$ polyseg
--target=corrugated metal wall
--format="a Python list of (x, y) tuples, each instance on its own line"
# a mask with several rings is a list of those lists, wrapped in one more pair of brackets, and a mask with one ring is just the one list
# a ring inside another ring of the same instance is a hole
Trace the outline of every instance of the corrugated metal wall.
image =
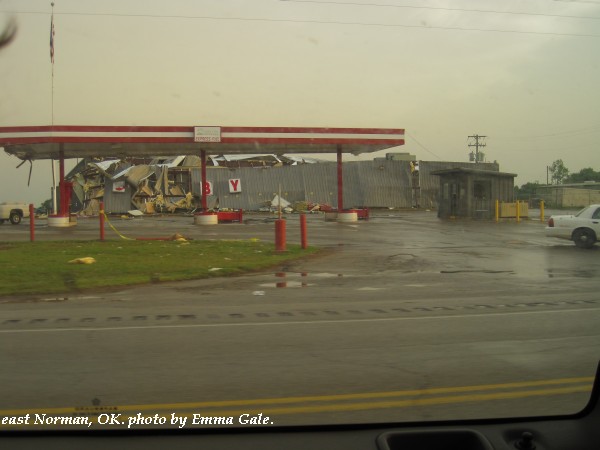
[(113, 192), (113, 181), (108, 178), (105, 178), (105, 185), (103, 200), (106, 213), (124, 213), (135, 208), (131, 202), (132, 197), (135, 192), (131, 186), (127, 183), (125, 183), (125, 190), (121, 192)]
[[(306, 195), (306, 200), (314, 203), (327, 204), (337, 208), (337, 167), (336, 163), (320, 163), (318, 164), (295, 166), (302, 169), (302, 174)], [(344, 195), (350, 195), (351, 189), (355, 189), (350, 185), (352, 179), (349, 174), (344, 174)], [(346, 172), (349, 164), (344, 164), (343, 167)], [(349, 198), (345, 203), (348, 205)]]
[[(257, 168), (245, 167), (232, 169), (222, 168), (207, 168), (207, 179), (213, 183), (213, 195), (208, 198), (208, 208), (214, 207), (218, 201), (218, 206), (222, 208), (253, 210), (268, 206), (281, 187), (282, 197), (290, 202), (307, 201), (337, 207), (337, 166), (335, 162), (291, 166)], [(431, 171), (459, 167), (474, 168), (474, 164), (466, 162), (440, 162), (420, 161), (419, 166), (420, 201), (414, 195), (409, 161), (375, 160), (347, 162), (343, 164), (344, 190), (344, 208), (365, 206), (370, 207), (386, 207), (409, 208), (418, 203), (421, 207), (437, 207), (437, 200), (439, 189), (439, 177), (431, 175)], [(104, 201), (107, 212), (120, 213), (125, 212), (133, 208), (130, 200), (133, 192), (128, 183), (125, 193), (112, 193), (112, 181), (106, 180)], [(190, 168), (192, 192), (199, 199), (201, 192), (201, 168)], [(229, 193), (229, 179), (240, 179), (241, 193)], [(494, 163), (477, 164), (478, 169), (499, 171), (498, 165)]]
[(404, 161), (385, 160), (387, 161), (368, 161), (347, 163), (352, 170), (351, 175), (356, 182), (356, 186), (353, 190), (349, 199), (345, 192), (344, 201), (349, 206), (390, 207), (399, 207), (404, 208), (412, 206), (412, 177), (410, 171), (410, 162)]
[[(268, 205), (281, 186), (282, 197), (290, 202), (307, 201), (337, 207), (337, 163), (321, 163), (296, 166), (270, 167), (266, 168), (208, 169), (207, 174), (208, 181), (212, 182), (214, 195), (207, 202), (211, 207), (219, 198), (219, 207), (252, 210)], [(343, 163), (344, 195), (344, 208), (365, 206), (376, 207), (412, 207), (411, 177), (409, 162), (403, 161), (363, 161)], [(194, 195), (200, 196), (201, 171), (197, 168), (192, 168), (192, 186)], [(229, 179), (239, 179), (241, 184), (241, 193), (229, 193)]]

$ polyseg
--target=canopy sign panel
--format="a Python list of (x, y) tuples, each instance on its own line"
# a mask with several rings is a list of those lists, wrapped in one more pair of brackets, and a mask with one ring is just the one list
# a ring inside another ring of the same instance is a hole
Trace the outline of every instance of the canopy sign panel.
[(221, 127), (194, 127), (194, 142), (221, 142)]

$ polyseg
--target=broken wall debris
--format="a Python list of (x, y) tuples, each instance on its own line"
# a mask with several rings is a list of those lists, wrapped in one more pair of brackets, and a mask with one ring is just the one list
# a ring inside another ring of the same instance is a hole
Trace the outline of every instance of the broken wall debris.
[[(185, 212), (192, 212), (199, 208), (202, 189), (200, 158), (193, 155), (170, 158), (82, 160), (66, 178), (74, 183), (75, 201), (73, 211), (86, 215), (98, 214), (100, 200), (104, 201), (106, 213), (122, 214), (135, 208), (147, 214)], [(323, 162), (307, 164), (305, 158), (268, 155), (262, 157), (255, 155), (222, 155), (208, 157), (207, 179), (212, 189), (207, 199), (208, 208), (214, 210), (276, 211), (279, 205), (272, 202), (281, 187), (281, 196), (287, 203), (283, 211), (313, 212), (337, 209), (337, 171), (335, 162)], [(402, 161), (398, 160), (377, 159), (370, 161), (344, 162), (344, 207), (353, 209), (369, 208), (434, 208), (438, 207), (439, 179), (430, 173), (434, 170), (463, 167), (472, 167), (472, 163), (457, 162)], [(479, 164), (478, 168), (499, 171), (498, 164)], [(121, 189), (114, 189), (116, 183), (120, 183)]]
[(178, 165), (186, 162), (191, 165), (196, 160), (182, 156), (168, 159), (155, 158), (148, 163), (134, 164), (126, 160), (83, 160), (67, 175), (67, 179), (73, 181), (76, 200), (72, 206), (74, 210), (82, 215), (94, 215), (98, 213), (100, 200), (104, 202), (105, 212), (110, 213), (125, 213), (133, 208), (149, 214), (160, 212), (192, 211), (197, 205), (191, 190), (191, 166), (179, 167)]

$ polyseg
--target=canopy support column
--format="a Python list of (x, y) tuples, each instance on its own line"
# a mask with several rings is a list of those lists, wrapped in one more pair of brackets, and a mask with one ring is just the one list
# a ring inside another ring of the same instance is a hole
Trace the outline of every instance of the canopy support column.
[(201, 212), (195, 214), (194, 223), (200, 225), (216, 225), (218, 222), (218, 214), (213, 212), (209, 212), (207, 198), (209, 191), (207, 178), (206, 157), (206, 150), (200, 150), (201, 168)]
[(207, 211), (207, 182), (206, 159), (206, 153), (205, 149), (200, 151), (201, 165), (201, 204), (203, 212)]
[(357, 222), (357, 212), (353, 210), (344, 211), (343, 200), (343, 180), (342, 157), (342, 146), (337, 144), (337, 194), (338, 198), (337, 213), (337, 222)]
[(60, 144), (59, 151), (59, 201), (57, 214), (51, 215), (48, 218), (48, 226), (65, 227), (76, 225), (76, 220), (74, 216), (73, 220), (70, 215), (70, 208), (72, 189), (73, 183), (65, 180), (65, 167), (64, 144)]
[(337, 149), (337, 209), (339, 213), (343, 211), (343, 180), (342, 157), (342, 146), (338, 144)]
[(64, 151), (62, 144), (61, 143), (59, 153), (59, 183), (60, 201), (58, 213), (59, 216), (63, 216), (68, 215), (68, 204), (65, 205), (66, 196), (65, 195), (65, 180)]

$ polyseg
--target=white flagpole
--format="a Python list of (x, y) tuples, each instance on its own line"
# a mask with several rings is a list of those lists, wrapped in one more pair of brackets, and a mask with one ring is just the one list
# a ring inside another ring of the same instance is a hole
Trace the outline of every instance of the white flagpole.
[(54, 35), (55, 35), (53, 18), (54, 6), (54, 2), (51, 3), (52, 11), (51, 19), (50, 42), (50, 51), (52, 71), (52, 83), (51, 104), (51, 124), (54, 125)]
[[(54, 2), (51, 3), (52, 11), (51, 18), (50, 41), (51, 72), (51, 125), (54, 126), (54, 34), (55, 36), (54, 27), (53, 17), (54, 7)], [(52, 168), (53, 185), (52, 188), (53, 214), (58, 214), (57, 201), (56, 171), (55, 164), (55, 160), (53, 159), (51, 160)]]

